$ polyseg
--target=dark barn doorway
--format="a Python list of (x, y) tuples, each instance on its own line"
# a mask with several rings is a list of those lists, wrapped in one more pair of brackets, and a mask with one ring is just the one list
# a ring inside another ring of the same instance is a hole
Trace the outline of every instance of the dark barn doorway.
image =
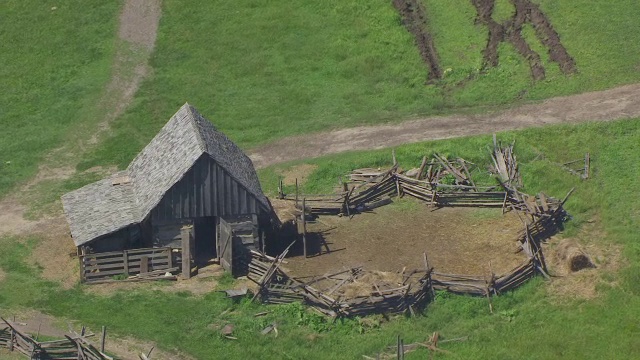
[(213, 260), (217, 258), (216, 245), (216, 221), (215, 217), (202, 217), (194, 220), (195, 240), (195, 265), (200, 268), (212, 263)]

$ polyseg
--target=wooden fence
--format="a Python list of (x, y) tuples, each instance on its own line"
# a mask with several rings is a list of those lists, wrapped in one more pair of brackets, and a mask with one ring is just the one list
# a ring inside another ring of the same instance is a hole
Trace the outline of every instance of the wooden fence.
[(101, 253), (91, 254), (87, 254), (80, 256), (80, 270), (82, 282), (91, 283), (113, 279), (114, 277), (123, 276), (127, 277), (138, 274), (153, 273), (157, 273), (173, 269), (173, 265), (174, 261), (171, 247), (165, 247), (163, 248), (150, 248)]
[(349, 189), (346, 184), (342, 193), (322, 196), (301, 196), (296, 192), (296, 206), (300, 211), (298, 215), (303, 223), (306, 215), (340, 214), (349, 216), (388, 203), (391, 196), (411, 196), (437, 207), (450, 206), (495, 207), (517, 212), (523, 223), (523, 228), (517, 239), (525, 256), (523, 263), (506, 274), (468, 275), (448, 274), (436, 272), (425, 263), (425, 270), (411, 272), (423, 276), (410, 283), (406, 283), (407, 279), (392, 286), (376, 283), (370, 284), (373, 291), (363, 295), (349, 297), (340, 292), (343, 287), (358, 281), (365, 272), (358, 268), (346, 270), (332, 275), (324, 275), (310, 281), (292, 278), (278, 267), (282, 259), (269, 258), (256, 253), (249, 266), (254, 273), (248, 277), (260, 285), (260, 290), (258, 294), (265, 303), (285, 303), (295, 301), (303, 301), (322, 313), (333, 317), (413, 311), (413, 306), (429, 300), (435, 290), (445, 290), (455, 293), (488, 297), (491, 308), (491, 296), (514, 289), (538, 274), (548, 277), (541, 244), (560, 230), (567, 216), (563, 206), (573, 190), (561, 201), (541, 193), (534, 196), (521, 192), (522, 182), (512, 144), (508, 146), (501, 146), (494, 137), (494, 144), (492, 153), (493, 167), (489, 170), (496, 175), (497, 186), (478, 186), (471, 177), (471, 163), (459, 158), (453, 161), (435, 153), (431, 162), (425, 156), (420, 167), (403, 174), (399, 172), (394, 153), (394, 165), (390, 170), (364, 169), (354, 170), (349, 179), (357, 183)]
[(40, 342), (28, 335), (19, 331), (13, 324), (3, 318), (0, 330), (0, 346), (7, 349), (12, 352), (17, 352), (22, 354), (30, 359), (37, 360), (49, 359), (54, 360), (113, 360), (113, 358), (105, 354), (93, 346), (84, 338), (84, 334), (71, 337), (67, 335), (65, 339)]
[(248, 278), (258, 284), (259, 289), (254, 298), (260, 298), (263, 303), (278, 304), (301, 302), (306, 304), (319, 313), (335, 318), (340, 317), (363, 316), (378, 313), (388, 314), (407, 313), (414, 314), (415, 310), (423, 307), (432, 299), (431, 269), (416, 270), (406, 274), (371, 272), (359, 268), (353, 268), (304, 280), (290, 277), (280, 266), (286, 252), (273, 259), (258, 252), (252, 252), (252, 256)]

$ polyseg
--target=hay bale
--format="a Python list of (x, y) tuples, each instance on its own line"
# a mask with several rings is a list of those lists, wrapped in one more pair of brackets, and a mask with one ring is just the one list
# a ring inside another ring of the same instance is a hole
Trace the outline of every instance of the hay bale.
[(595, 267), (595, 266), (586, 253), (580, 248), (575, 240), (571, 239), (565, 239), (559, 243), (556, 250), (557, 256), (560, 260), (564, 262), (568, 270), (572, 272), (578, 271), (582, 269)]

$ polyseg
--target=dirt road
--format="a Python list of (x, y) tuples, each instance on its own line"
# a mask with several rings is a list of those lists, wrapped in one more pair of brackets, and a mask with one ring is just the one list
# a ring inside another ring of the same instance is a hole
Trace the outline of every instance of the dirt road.
[(353, 150), (364, 150), (390, 147), (408, 143), (492, 133), (502, 131), (541, 126), (551, 124), (576, 123), (590, 121), (608, 121), (627, 118), (640, 117), (640, 83), (606, 90), (549, 99), (540, 103), (523, 105), (508, 110), (476, 115), (461, 115), (439, 116), (407, 121), (395, 124), (357, 127), (285, 138), (252, 150), (249, 154), (257, 168), (261, 168), (278, 163)]

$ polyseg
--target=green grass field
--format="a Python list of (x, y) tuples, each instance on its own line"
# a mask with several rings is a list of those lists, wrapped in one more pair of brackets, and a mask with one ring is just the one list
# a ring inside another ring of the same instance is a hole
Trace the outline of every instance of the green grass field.
[(120, 1), (66, 1), (60, 4), (11, 0), (0, 3), (0, 90), (0, 186), (0, 196), (4, 195), (16, 185), (34, 175), (38, 165), (51, 150), (64, 145), (72, 148), (79, 129), (97, 123), (96, 105), (109, 78)]
[[(501, 65), (482, 75), (477, 75), (481, 62), (488, 31), (481, 25), (474, 25), (475, 11), (469, 0), (424, 1), (443, 69), (452, 68), (440, 84), (425, 85), (427, 71), (414, 45), (413, 38), (401, 25), (399, 16), (389, 1), (301, 1), (293, 3), (282, 0), (259, 3), (253, 0), (184, 2), (165, 0), (156, 52), (153, 59), (154, 74), (142, 87), (129, 111), (114, 124), (112, 137), (80, 165), (80, 169), (107, 163), (124, 167), (185, 101), (190, 102), (242, 147), (247, 148), (285, 136), (357, 125), (400, 121), (411, 117), (508, 105), (518, 102), (600, 89), (640, 80), (640, 35), (629, 30), (640, 15), (640, 8), (631, 0), (602, 4), (586, 1), (540, 1), (542, 8), (551, 19), (568, 51), (575, 58), (579, 73), (569, 76), (562, 75), (527, 25), (525, 35), (541, 55), (547, 69), (547, 79), (537, 83), (531, 82), (527, 63), (509, 46), (500, 47)], [(461, 86), (456, 84), (470, 76), (477, 77)], [(506, 10), (514, 8), (504, 0), (500, 0)]]
[[(469, 0), (424, 1), (443, 69), (451, 69), (439, 84), (425, 85), (426, 71), (412, 40), (389, 1), (342, 0), (314, 1), (165, 1), (151, 73), (125, 114), (114, 122), (111, 134), (81, 160), (78, 170), (110, 165), (125, 166), (185, 101), (191, 102), (244, 149), (289, 135), (459, 111), (482, 111), (525, 101), (606, 88), (640, 81), (640, 33), (632, 31), (640, 15), (640, 8), (631, 0), (608, 2), (538, 0), (577, 63), (578, 74), (563, 76), (527, 27), (524, 35), (544, 58), (548, 79), (533, 84), (527, 65), (509, 45), (500, 47), (501, 66), (479, 75), (487, 29), (474, 24), (475, 12)], [(435, 330), (446, 339), (468, 336), (468, 340), (441, 345), (453, 354), (436, 356), (463, 359), (635, 358), (640, 352), (640, 252), (640, 194), (632, 189), (640, 184), (640, 119), (631, 121), (551, 127), (499, 134), (503, 140), (515, 140), (527, 192), (543, 191), (557, 198), (577, 187), (566, 207), (573, 217), (563, 235), (592, 244), (621, 247), (623, 256), (620, 272), (601, 271), (597, 279), (598, 298), (588, 300), (557, 296), (541, 278), (494, 300), (496, 314), (490, 315), (485, 299), (440, 294), (423, 315), (413, 318), (346, 320), (333, 324), (294, 305), (279, 307), (230, 301), (217, 291), (198, 298), (186, 292), (170, 293), (159, 291), (160, 284), (144, 284), (134, 291), (117, 291), (109, 296), (95, 295), (82, 285), (69, 290), (43, 278), (41, 267), (31, 265), (27, 258), (41, 240), (36, 237), (0, 237), (0, 315), (31, 308), (77, 320), (96, 328), (106, 324), (112, 333), (155, 341), (164, 350), (178, 349), (197, 358), (350, 359), (373, 356), (402, 336), (406, 343), (425, 340)], [(8, 0), (0, 4), (0, 160), (0, 198), (33, 176), (39, 165), (55, 166), (56, 159), (43, 160), (54, 148), (67, 147), (72, 153), (79, 129), (92, 129), (99, 118), (95, 105), (109, 79), (114, 53), (118, 12), (123, 2), (67, 1), (55, 4)], [(350, 153), (306, 161), (319, 165), (303, 188), (309, 192), (325, 192), (333, 187), (338, 177), (357, 167), (390, 165), (390, 150)], [(407, 145), (396, 148), (399, 161), (406, 168), (417, 166), (422, 156), (435, 151), (486, 165), (489, 135), (460, 139)], [(45, 183), (39, 197), (26, 199), (36, 207), (53, 202), (61, 194), (94, 179), (82, 174), (60, 183)], [(581, 158), (588, 150), (593, 156), (593, 177), (584, 182), (560, 169), (555, 163)], [(280, 171), (296, 164), (282, 164), (259, 172), (265, 191), (274, 192)], [(238, 341), (221, 338), (216, 327), (233, 322)], [(279, 333), (261, 336), (259, 330), (277, 320)], [(509, 16), (511, 8), (507, 0), (498, 0), (500, 18)], [(580, 232), (595, 219), (596, 232), (591, 237)], [(428, 354), (423, 349), (407, 356), (411, 359), (425, 358)], [(232, 279), (222, 277), (219, 289), (233, 286)], [(254, 318), (255, 312), (271, 311), (265, 318)]]

